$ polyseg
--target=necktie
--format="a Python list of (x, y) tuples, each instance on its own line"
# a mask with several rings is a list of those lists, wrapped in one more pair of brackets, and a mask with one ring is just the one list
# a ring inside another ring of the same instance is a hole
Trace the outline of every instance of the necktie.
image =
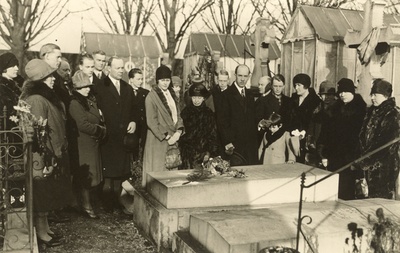
[(115, 86), (117, 90), (118, 94), (120, 94), (120, 84), (118, 80), (117, 80), (115, 84)]
[(101, 79), (101, 72), (97, 74), (97, 76), (100, 80)]
[(137, 89), (133, 89), (135, 97), (136, 96), (137, 96), (138, 89), (137, 91)]
[(245, 92), (243, 87), (241, 90), (241, 95), (244, 99), (245, 97)]

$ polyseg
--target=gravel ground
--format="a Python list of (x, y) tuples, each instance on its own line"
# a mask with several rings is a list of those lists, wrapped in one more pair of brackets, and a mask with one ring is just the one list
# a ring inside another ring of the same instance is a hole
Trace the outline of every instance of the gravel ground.
[(143, 237), (135, 226), (131, 217), (121, 212), (115, 212), (111, 214), (99, 210), (100, 220), (93, 220), (85, 217), (76, 212), (68, 213), (62, 213), (71, 217), (71, 221), (66, 223), (50, 224), (51, 228), (57, 233), (62, 233), (65, 237), (65, 243), (59, 247), (47, 248), (40, 246), (40, 253), (59, 253), (63, 252), (74, 253), (121, 253), (155, 253), (157, 252), (154, 246), (150, 241)]

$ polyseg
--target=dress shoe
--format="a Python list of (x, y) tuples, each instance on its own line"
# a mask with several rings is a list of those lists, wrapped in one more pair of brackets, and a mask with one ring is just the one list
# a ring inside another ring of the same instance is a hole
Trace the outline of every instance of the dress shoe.
[(60, 240), (58, 241), (63, 241), (64, 240), (64, 236), (61, 234), (55, 234), (57, 233), (52, 234), (48, 233), (49, 236), (53, 238), (51, 239)]
[(39, 244), (43, 244), (47, 246), (48, 247), (54, 247), (59, 246), (63, 243), (59, 240), (57, 240), (53, 238), (51, 240), (47, 241), (43, 240), (39, 238), (37, 238)]
[(91, 219), (99, 219), (100, 217), (96, 214), (95, 213), (92, 209), (83, 209), (82, 211), (84, 215), (85, 216)]

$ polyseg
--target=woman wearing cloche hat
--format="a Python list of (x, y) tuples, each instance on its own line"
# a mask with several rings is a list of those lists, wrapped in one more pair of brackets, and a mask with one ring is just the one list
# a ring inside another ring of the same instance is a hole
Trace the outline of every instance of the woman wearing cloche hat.
[[(338, 81), (338, 86), (337, 93), (339, 98), (332, 109), (332, 116), (330, 128), (331, 132), (326, 132), (324, 138), (326, 138), (326, 145), (328, 164), (328, 169), (332, 171), (337, 169), (355, 160), (358, 156), (358, 137), (366, 110), (366, 104), (360, 94), (355, 93), (355, 87), (353, 81), (347, 78), (343, 78)], [(351, 200), (355, 198), (355, 188), (356, 172), (349, 169), (347, 169), (339, 173), (339, 190), (338, 194), (340, 199)]]
[(147, 172), (154, 171), (159, 171), (166, 170), (165, 162), (168, 148), (176, 144), (180, 137), (183, 131), (183, 123), (180, 115), (180, 111), (177, 98), (172, 88), (169, 88), (171, 81), (171, 71), (166, 65), (161, 65), (156, 71), (156, 80), (157, 84), (149, 93), (145, 100), (146, 114), (148, 129), (144, 152), (142, 186), (146, 185)]
[[(0, 114), (2, 114), (4, 106), (6, 107), (7, 111), (7, 115), (13, 115), (14, 111), (13, 106), (17, 105), (19, 97), (21, 93), (20, 88), (15, 80), (18, 75), (18, 61), (14, 54), (8, 52), (0, 55), (0, 95)], [(3, 125), (3, 121), (1, 119), (0, 125), (0, 129), (8, 130), (15, 126), (15, 124), (7, 118), (6, 121), (6, 126)]]
[(83, 214), (89, 218), (94, 219), (100, 218), (95, 213), (92, 207), (90, 199), (91, 190), (100, 184), (103, 179), (102, 176), (102, 165), (99, 146), (99, 142), (106, 136), (106, 130), (103, 124), (103, 120), (100, 112), (97, 106), (94, 96), (90, 94), (90, 89), (93, 85), (90, 81), (89, 76), (80, 70), (78, 70), (72, 78), (73, 85), (72, 98), (69, 107), (69, 112), (76, 125), (79, 132), (77, 140), (79, 157), (79, 165), (74, 176), (81, 187), (81, 200)]
[(54, 234), (49, 227), (47, 217), (49, 211), (58, 210), (70, 204), (72, 199), (72, 191), (69, 172), (66, 133), (66, 113), (64, 105), (53, 90), (54, 80), (53, 74), (56, 70), (40, 59), (33, 59), (26, 64), (25, 71), (28, 77), (23, 87), (22, 93), (20, 98), (25, 101), (31, 106), (30, 111), (37, 119), (41, 118), (47, 120), (45, 138), (39, 137), (42, 143), (34, 143), (33, 148), (33, 199), (34, 221), (37, 233), (38, 241), (50, 247), (57, 246), (61, 244), (60, 236)]
[(181, 114), (186, 133), (180, 138), (179, 143), (181, 149), (181, 153), (184, 169), (193, 169), (201, 165), (205, 156), (207, 155), (213, 157), (217, 156), (219, 146), (218, 145), (216, 125), (214, 114), (209, 107), (206, 106), (204, 101), (209, 95), (209, 93), (205, 86), (201, 83), (191, 84), (188, 92), (192, 102), (184, 108)]
[[(381, 79), (375, 79), (371, 91), (372, 106), (368, 109), (359, 136), (360, 148), (363, 155), (373, 150), (378, 148), (400, 136), (399, 127), (400, 120), (399, 109), (396, 105), (395, 99), (392, 97), (392, 84), (385, 80)], [(367, 194), (372, 198), (382, 198), (393, 199), (400, 196), (396, 192), (396, 180), (399, 174), (399, 154), (398, 156), (399, 143), (395, 144), (379, 152), (360, 162), (359, 166), (362, 170), (367, 181), (369, 193)]]

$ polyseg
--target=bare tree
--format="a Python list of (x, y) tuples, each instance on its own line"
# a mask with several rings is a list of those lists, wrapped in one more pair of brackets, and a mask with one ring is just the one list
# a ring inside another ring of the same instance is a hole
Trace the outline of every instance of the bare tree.
[[(235, 0), (218, 0), (214, 4), (209, 6), (204, 12), (200, 14), (204, 22), (205, 26), (209, 28), (212, 32), (216, 33), (225, 34), (248, 34), (250, 30), (254, 24), (251, 24), (254, 19), (254, 15), (257, 13), (255, 8), (247, 2), (240, 1), (235, 4)], [(240, 22), (243, 20), (247, 20), (247, 23)]]
[(121, 34), (141, 35), (144, 31), (155, 8), (156, 7), (155, 0), (96, 0), (96, 3), (100, 10), (106, 22), (108, 28), (100, 27), (103, 31), (108, 32), (111, 30), (112, 33)]
[(11, 52), (15, 54), (21, 66), (26, 62), (26, 53), (29, 48), (35, 44), (31, 43), (39, 36), (38, 35), (54, 28), (62, 22), (70, 13), (65, 7), (69, 0), (61, 0), (57, 1), (45, 0), (2, 0), (0, 3), (0, 32), (5, 43), (11, 48)]
[(179, 0), (158, 0), (158, 4), (157, 4), (160, 15), (153, 15), (150, 23), (156, 36), (160, 42), (162, 49), (169, 54), (169, 58), (173, 61), (176, 54), (181, 46), (182, 40), (187, 31), (196, 19), (200, 13), (213, 4), (214, 0), (199, 0), (195, 1)]

